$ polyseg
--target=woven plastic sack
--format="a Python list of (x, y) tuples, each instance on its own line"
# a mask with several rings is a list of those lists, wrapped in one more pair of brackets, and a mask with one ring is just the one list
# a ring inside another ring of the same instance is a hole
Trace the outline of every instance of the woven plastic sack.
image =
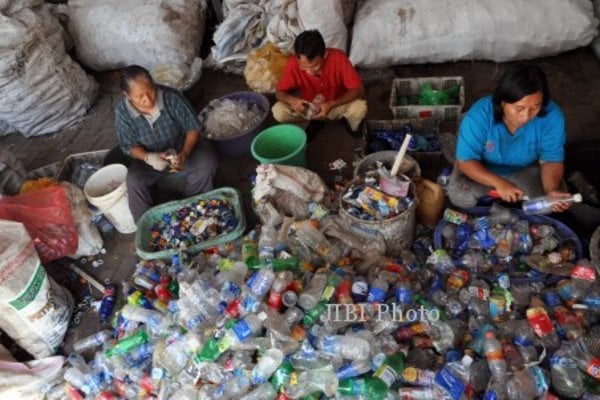
[(69, 292), (52, 280), (46, 273), (35, 250), (34, 243), (23, 224), (18, 222), (0, 220), (0, 327), (20, 346), (33, 356), (38, 359), (50, 356), (55, 353), (62, 342), (68, 326), (73, 305), (73, 300)]
[(288, 57), (281, 52), (277, 46), (268, 41), (264, 46), (249, 53), (244, 73), (245, 80), (250, 89), (257, 92), (264, 93), (274, 93), (276, 85), (287, 63)]
[(38, 2), (14, 0), (0, 0), (0, 119), (4, 124), (19, 131), (26, 136), (32, 136), (51, 133), (73, 125), (83, 119), (97, 97), (98, 84), (89, 76), (66, 53), (64, 43), (63, 30), (58, 21), (47, 9), (41, 6), (32, 8), (25, 7)]
[(159, 83), (179, 89), (184, 90), (194, 84), (200, 77), (202, 63), (199, 54), (204, 33), (205, 23), (206, 0), (102, 0), (69, 0), (68, 5), (68, 29), (74, 41), (77, 58), (82, 64), (96, 71), (112, 70), (135, 64), (143, 66), (150, 71), (154, 79)]
[(49, 262), (76, 252), (78, 245), (78, 237), (70, 207), (69, 201), (62, 186), (54, 186), (39, 191), (11, 197), (0, 198), (0, 219), (9, 220), (23, 223), (32, 239), (40, 258), (44, 263)]
[(344, 11), (340, 0), (332, 0), (328, 1), (316, 0), (303, 0), (298, 2), (298, 11), (301, 24), (306, 30), (317, 29), (323, 36), (326, 46), (332, 48), (337, 48), (347, 52), (348, 33), (344, 22)]
[(416, 1), (402, 0), (369, 0), (362, 5), (355, 15), (350, 56), (352, 63), (364, 68), (378, 68), (401, 64), (436, 63), (461, 60), (489, 60), (500, 62), (537, 58), (556, 54), (589, 44), (597, 32), (598, 20), (594, 18), (591, 0), (457, 0), (453, 1), (425, 0)]

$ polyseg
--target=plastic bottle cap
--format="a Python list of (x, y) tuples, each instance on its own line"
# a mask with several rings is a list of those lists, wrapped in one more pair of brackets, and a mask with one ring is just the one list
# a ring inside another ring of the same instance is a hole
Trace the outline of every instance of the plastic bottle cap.
[(485, 333), (485, 338), (490, 339), (495, 338), (495, 336), (494, 332), (489, 331)]
[(468, 355), (464, 355), (462, 359), (461, 358), (461, 362), (464, 366), (469, 367), (473, 362), (474, 361), (472, 357)]
[(582, 201), (583, 199), (581, 194), (579, 193), (577, 193), (573, 195), (573, 201), (577, 203), (583, 202)]

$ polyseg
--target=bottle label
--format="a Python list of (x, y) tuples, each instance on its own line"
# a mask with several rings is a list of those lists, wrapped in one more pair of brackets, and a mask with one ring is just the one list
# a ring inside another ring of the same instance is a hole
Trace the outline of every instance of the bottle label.
[(489, 363), (491, 362), (503, 360), (503, 354), (502, 349), (496, 349), (498, 350), (489, 351), (485, 353), (487, 362)]
[(335, 336), (326, 336), (322, 338), (321, 347), (321, 351), (322, 351), (326, 354), (331, 355), (335, 355), (338, 346), (337, 345), (337, 341)]
[(600, 380), (600, 358), (596, 358), (591, 360), (586, 370), (587, 373), (591, 376), (598, 380)]
[(595, 270), (591, 268), (584, 265), (576, 265), (572, 271), (571, 273), (571, 277), (577, 279), (584, 280), (590, 282), (594, 282), (596, 278)]
[(412, 303), (413, 293), (411, 289), (406, 287), (398, 287), (396, 290), (396, 295), (397, 301), (401, 304), (410, 304)]
[(584, 304), (590, 308), (595, 309), (600, 309), (600, 296), (598, 295), (588, 295), (584, 300)]
[(490, 295), (490, 293), (489, 289), (475, 286), (472, 286), (468, 287), (468, 293), (472, 296), (484, 301), (488, 299)]
[(537, 396), (540, 396), (546, 392), (549, 388), (548, 382), (541, 368), (537, 367), (531, 367), (531, 371), (534, 378)]
[(570, 358), (554, 355), (550, 358), (550, 364), (554, 366), (558, 366), (575, 369), (577, 368), (577, 365), (575, 361)]
[(386, 293), (380, 288), (376, 287), (371, 287), (368, 294), (367, 301), (367, 302), (372, 303), (380, 303), (384, 301)]
[(401, 375), (402, 380), (407, 383), (413, 385), (430, 387), (428, 386), (433, 386), (435, 379), (436, 374), (431, 371), (423, 370), (411, 367), (407, 367), (409, 368), (405, 368)]
[(437, 373), (435, 378), (435, 382), (448, 393), (453, 400), (459, 400), (464, 392), (466, 387), (465, 383), (455, 376), (451, 371), (444, 367)]
[(547, 202), (543, 200), (538, 200), (534, 201), (524, 202), (522, 207), (525, 214), (532, 214), (541, 212), (545, 210), (548, 206)]
[(373, 375), (373, 376), (378, 378), (384, 382), (388, 388), (394, 383), (397, 377), (397, 374), (395, 370), (390, 366), (386, 364), (383, 364)]
[(535, 307), (527, 310), (526, 315), (531, 327), (534, 331), (539, 337), (543, 337), (553, 332), (554, 328), (551, 320), (545, 310), (541, 307)]
[(240, 341), (243, 341), (250, 337), (253, 333), (250, 327), (246, 321), (242, 320), (238, 322), (232, 327), (232, 329), (236, 336)]
[(337, 378), (340, 380), (354, 377), (359, 375), (359, 373), (356, 369), (352, 364), (346, 364), (341, 367), (340, 367), (336, 373)]
[(324, 290), (322, 295), (322, 299), (325, 300), (329, 301), (332, 297), (335, 292), (336, 288), (333, 286), (327, 286)]

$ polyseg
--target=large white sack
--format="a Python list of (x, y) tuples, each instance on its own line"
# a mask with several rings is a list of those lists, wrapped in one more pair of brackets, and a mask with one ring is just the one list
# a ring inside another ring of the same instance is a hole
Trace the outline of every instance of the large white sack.
[(340, 0), (331, 0), (327, 1), (319, 0), (302, 0), (297, 3), (300, 21), (305, 30), (317, 29), (322, 35), (325, 41), (327, 47), (337, 48), (347, 52), (347, 29), (344, 23), (344, 12)]
[[(0, 12), (0, 119), (26, 136), (30, 136), (51, 133), (70, 126), (81, 120), (96, 99), (98, 84), (82, 70), (65, 52), (62, 27), (44, 6), (35, 8), (23, 8), (11, 14)], [(16, 7), (6, 7), (5, 10), (14, 10)], [(15, 5), (20, 0), (14, 0)]]
[(48, 386), (52, 386), (60, 376), (62, 367), (65, 361), (64, 356), (54, 356), (38, 360), (26, 362), (18, 362), (10, 353), (6, 348), (0, 345), (0, 399), (7, 399), (32, 400), (42, 400), (46, 397), (43, 392)]
[(596, 34), (598, 22), (593, 15), (592, 2), (588, 0), (426, 0), (415, 1), (403, 0), (370, 0), (361, 7), (355, 17), (350, 58), (354, 64), (364, 67), (383, 67), (399, 64), (455, 61), (465, 59), (483, 59), (499, 62), (535, 58), (555, 54), (589, 44)]
[(98, 71), (112, 70), (135, 64), (140, 65), (150, 70), (156, 82), (182, 90), (189, 88), (200, 78), (202, 60), (198, 57), (204, 33), (206, 0), (70, 0), (68, 4), (68, 29), (74, 40), (77, 58), (84, 65)]
[(35, 249), (34, 244), (22, 223), (4, 220), (0, 220), (0, 328), (10, 336), (14, 341), (33, 356), (38, 359), (53, 355), (61, 344), (68, 327), (73, 304), (73, 300), (69, 292), (63, 288), (47, 275)]
[[(599, 59), (600, 59), (600, 32), (593, 41), (591, 46), (594, 52)], [(600, 0), (594, 0), (593, 6), (594, 5), (595, 14), (596, 18), (600, 19)]]

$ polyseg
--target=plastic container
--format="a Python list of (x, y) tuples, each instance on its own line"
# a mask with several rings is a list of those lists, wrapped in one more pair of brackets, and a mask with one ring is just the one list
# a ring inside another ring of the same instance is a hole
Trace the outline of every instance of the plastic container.
[(417, 209), (417, 216), (420, 222), (429, 228), (433, 229), (440, 220), (444, 210), (445, 194), (442, 186), (427, 179), (420, 179), (415, 182), (416, 186), (416, 191), (419, 199), (419, 203)]
[[(363, 147), (366, 154), (370, 154), (369, 144), (374, 140), (376, 131), (388, 131), (402, 133), (403, 127), (407, 124), (411, 124), (414, 130), (411, 134), (424, 134), (422, 133), (432, 134), (434, 137), (439, 138), (440, 126), (440, 121), (433, 119), (395, 119), (393, 120), (367, 120), (363, 123), (362, 131)], [(408, 150), (408, 153), (417, 158), (424, 157), (440, 157), (442, 153), (441, 148), (436, 151), (421, 151), (423, 150), (414, 151)]]
[[(451, 77), (428, 77), (406, 78), (397, 78), (393, 80), (389, 105), (395, 119), (432, 119), (444, 121), (458, 121), (460, 115), (465, 104), (464, 79), (460, 76), (455, 76)], [(444, 90), (452, 87), (459, 86), (459, 104), (455, 105), (400, 105), (398, 101), (398, 97), (410, 97), (419, 96), (422, 84), (430, 84), (433, 90)]]
[(236, 189), (228, 187), (224, 187), (215, 190), (184, 199), (165, 203), (154, 207), (145, 212), (139, 220), (135, 239), (137, 255), (143, 259), (169, 259), (174, 255), (178, 254), (178, 249), (170, 249), (159, 251), (153, 251), (150, 246), (149, 241), (149, 237), (150, 229), (156, 220), (162, 218), (162, 214), (177, 210), (194, 202), (216, 198), (227, 200), (232, 204), (235, 216), (237, 217), (239, 222), (237, 227), (227, 234), (220, 235), (200, 243), (194, 245), (186, 250), (192, 253), (196, 253), (205, 248), (232, 241), (236, 239), (242, 235), (246, 227), (246, 223), (243, 210), (241, 193)]
[(262, 131), (253, 141), (251, 147), (251, 151), (254, 158), (262, 164), (279, 164), (306, 167), (306, 157), (305, 152), (307, 140), (306, 134), (303, 129), (296, 125), (290, 124), (279, 124)]
[[(245, 91), (241, 91), (228, 94), (219, 98), (219, 100), (229, 99), (232, 100), (241, 100), (258, 105), (262, 113), (260, 121), (253, 127), (241, 132), (236, 136), (221, 140), (214, 139), (210, 141), (214, 146), (221, 156), (233, 158), (248, 154), (253, 140), (261, 130), (269, 113), (270, 108), (270, 104), (267, 98), (263, 95), (258, 93)], [(202, 120), (206, 108), (199, 113), (199, 119)]]
[[(409, 195), (413, 200), (406, 210), (393, 217), (388, 219), (367, 221), (354, 217), (345, 209), (340, 196), (340, 217), (347, 223), (360, 235), (366, 237), (373, 237), (379, 234), (383, 236), (387, 249), (386, 254), (396, 257), (400, 257), (402, 250), (409, 249), (412, 245), (415, 230), (416, 212), (418, 201), (416, 194), (415, 185), (411, 182), (409, 191)], [(349, 185), (356, 184), (365, 180), (359, 176), (349, 183)], [(347, 192), (347, 187), (343, 192)]]
[(83, 190), (86, 197), (90, 203), (99, 209), (121, 234), (132, 233), (136, 231), (136, 225), (129, 208), (126, 183), (127, 167), (121, 164), (111, 164), (99, 169), (96, 173), (92, 174), (85, 184)]
[[(397, 151), (381, 151), (369, 155), (360, 160), (356, 166), (354, 172), (354, 176), (355, 178), (366, 173), (368, 171), (377, 169), (377, 163), (380, 162), (389, 170), (391, 170), (394, 162), (398, 153)], [(421, 176), (421, 170), (419, 164), (414, 158), (407, 154), (403, 158), (402, 164), (398, 173), (405, 175), (410, 178), (417, 176)]]
[(77, 186), (83, 188), (87, 180), (92, 174), (103, 166), (105, 159), (109, 152), (109, 149), (79, 153), (70, 155), (65, 158), (55, 176), (55, 180), (60, 181), (68, 181)]
[[(582, 245), (578, 237), (573, 230), (559, 221), (550, 217), (541, 215), (526, 215), (521, 209), (510, 209), (519, 215), (519, 219), (525, 219), (531, 224), (551, 225), (556, 231), (561, 241), (572, 241), (575, 245), (577, 259), (584, 258)], [(448, 222), (440, 220), (435, 229), (434, 234), (434, 245), (437, 250), (443, 248), (443, 239), (442, 232), (443, 228)], [(490, 211), (490, 207), (476, 207), (463, 211), (472, 216), (480, 216), (489, 215)]]

